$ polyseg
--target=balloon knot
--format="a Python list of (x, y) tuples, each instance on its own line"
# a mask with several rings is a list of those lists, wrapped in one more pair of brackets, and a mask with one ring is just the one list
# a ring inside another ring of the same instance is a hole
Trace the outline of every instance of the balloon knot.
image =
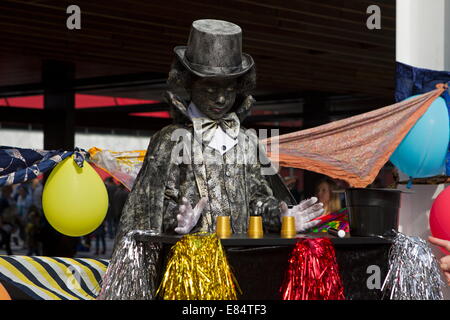
[(82, 168), (84, 164), (84, 161), (89, 159), (89, 153), (83, 149), (77, 147), (75, 148), (74, 149), (74, 160), (78, 166), (78, 167)]
[(411, 189), (413, 184), (413, 179), (414, 178), (410, 177), (409, 178), (407, 185), (406, 184), (407, 189)]

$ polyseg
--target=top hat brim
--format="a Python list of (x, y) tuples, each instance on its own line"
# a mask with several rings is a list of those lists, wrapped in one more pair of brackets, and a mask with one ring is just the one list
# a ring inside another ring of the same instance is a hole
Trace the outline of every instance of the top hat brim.
[(192, 63), (186, 58), (185, 53), (188, 46), (178, 46), (174, 48), (174, 52), (180, 62), (191, 72), (195, 74), (200, 77), (209, 77), (213, 78), (214, 77), (229, 78), (238, 77), (244, 74), (252, 68), (254, 64), (253, 58), (249, 54), (242, 53), (242, 65), (233, 68), (227, 67), (214, 67), (201, 65)]

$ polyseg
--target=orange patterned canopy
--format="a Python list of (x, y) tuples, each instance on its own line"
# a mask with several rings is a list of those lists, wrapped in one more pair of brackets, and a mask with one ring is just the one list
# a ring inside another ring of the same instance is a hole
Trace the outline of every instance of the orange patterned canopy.
[(446, 88), (447, 84), (437, 84), (437, 89), (413, 98), (363, 114), (330, 123), (317, 127), (263, 140), (267, 145), (268, 155), (272, 162), (278, 162), (279, 166), (299, 168), (319, 173), (348, 182), (353, 187), (365, 187), (373, 182), (380, 170), (403, 139), (418, 120), (427, 110), (434, 100), (439, 97)]

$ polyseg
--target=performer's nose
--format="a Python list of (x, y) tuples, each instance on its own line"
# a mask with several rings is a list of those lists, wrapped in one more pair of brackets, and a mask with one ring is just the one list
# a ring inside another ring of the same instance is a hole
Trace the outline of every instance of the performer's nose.
[(219, 95), (216, 101), (218, 104), (224, 104), (225, 100), (225, 99), (224, 95)]

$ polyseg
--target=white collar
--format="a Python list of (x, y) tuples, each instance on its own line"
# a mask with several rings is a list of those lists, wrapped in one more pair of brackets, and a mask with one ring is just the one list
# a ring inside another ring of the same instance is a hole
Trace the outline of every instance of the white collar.
[[(220, 126), (218, 126), (214, 133), (213, 137), (208, 145), (210, 147), (218, 151), (223, 155), (224, 154), (231, 149), (237, 144), (237, 139), (234, 139), (224, 132)], [(191, 101), (188, 107), (188, 115), (191, 120), (194, 118), (209, 118), (201, 112), (195, 104)]]

